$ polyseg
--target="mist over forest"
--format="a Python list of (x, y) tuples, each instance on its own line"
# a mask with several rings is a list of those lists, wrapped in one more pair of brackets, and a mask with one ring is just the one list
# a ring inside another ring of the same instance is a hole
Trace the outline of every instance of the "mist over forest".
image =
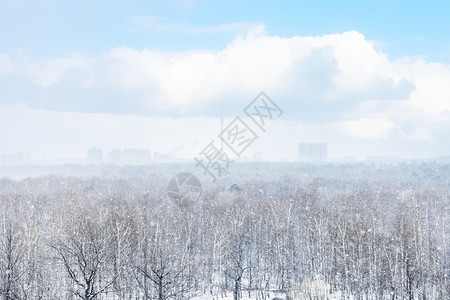
[[(237, 299), (248, 298), (266, 300), (276, 297), (290, 299), (450, 299), (450, 164), (434, 162), (405, 162), (393, 164), (307, 164), (259, 163), (237, 164), (214, 184), (199, 175), (202, 185), (201, 196), (182, 203), (175, 202), (167, 193), (169, 180), (177, 173), (193, 166), (183, 165), (160, 165), (152, 167), (68, 166), (53, 170), (54, 174), (0, 179), (0, 299)], [(31, 171), (23, 168), (12, 170), (17, 174)]]

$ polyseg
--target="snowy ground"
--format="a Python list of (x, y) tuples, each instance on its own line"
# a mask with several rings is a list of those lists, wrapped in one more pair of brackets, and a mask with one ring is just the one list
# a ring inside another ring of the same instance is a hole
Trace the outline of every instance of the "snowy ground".
[[(190, 298), (193, 300), (233, 300), (233, 295), (232, 291), (227, 293), (223, 297), (219, 296), (221, 295), (212, 297), (211, 295), (207, 294)], [(248, 292), (244, 292), (243, 291), (241, 300), (253, 300), (257, 299), (261, 300), (262, 299), (260, 293), (258, 296), (256, 292), (251, 292), (250, 297), (249, 296)], [(286, 299), (286, 295), (283, 293), (269, 293), (268, 298), (267, 296), (266, 300), (279, 299)], [(315, 298), (313, 299), (317, 299), (336, 300), (341, 299), (341, 293), (336, 293), (334, 294), (329, 296), (325, 298), (319, 296), (319, 298)], [(293, 299), (293, 300), (297, 300), (310, 299), (310, 297), (306, 296), (301, 296), (303, 297)], [(353, 297), (348, 298), (353, 300)]]
[[(216, 299), (223, 300), (233, 300), (233, 294), (232, 292), (228, 292), (227, 291), (226, 296), (222, 297), (220, 295), (218, 296), (212, 297), (211, 295), (207, 294), (190, 298), (193, 300), (213, 300), (211, 299), (218, 300)], [(249, 298), (248, 292), (244, 292), (243, 291), (241, 300), (248, 300), (253, 299), (251, 300), (257, 299), (261, 299), (261, 295), (257, 296), (255, 292), (251, 292), (251, 294)], [(269, 296), (268, 300), (271, 299), (277, 298), (282, 299), (286, 299), (286, 295), (283, 293), (270, 293)]]

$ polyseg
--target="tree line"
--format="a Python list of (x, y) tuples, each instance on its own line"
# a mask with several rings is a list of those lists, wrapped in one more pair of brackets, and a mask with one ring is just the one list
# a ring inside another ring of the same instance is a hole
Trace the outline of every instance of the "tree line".
[(286, 295), (287, 299), (390, 299), (450, 299), (450, 184), (445, 177), (424, 176), (419, 170), (416, 175), (400, 180), (378, 177), (372, 180), (370, 176), (354, 178), (322, 177), (307, 181), (279, 176), (280, 179), (260, 180), (256, 178), (238, 181), (239, 188), (229, 192), (226, 184), (214, 186), (204, 191), (202, 198), (189, 207), (178, 207), (165, 195), (167, 182), (149, 176), (136, 178), (82, 178), (62, 176), (48, 176), (18, 180), (0, 179), (0, 299), (187, 299), (202, 295), (214, 300), (229, 296), (237, 300), (245, 296), (265, 300), (279, 293)]

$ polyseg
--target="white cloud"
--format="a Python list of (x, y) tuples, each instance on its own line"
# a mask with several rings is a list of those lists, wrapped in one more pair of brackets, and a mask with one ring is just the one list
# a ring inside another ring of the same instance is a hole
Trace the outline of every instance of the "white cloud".
[[(33, 63), (28, 67), (32, 82), (37, 88), (28, 96), (44, 100), (34, 100), (33, 105), (40, 108), (70, 110), (75, 106), (82, 111), (99, 111), (118, 113), (155, 113), (208, 114), (210, 109), (222, 101), (229, 107), (253, 98), (262, 89), (281, 100), (293, 113), (305, 111), (304, 107), (323, 107), (329, 105), (342, 109), (364, 100), (385, 99), (405, 99), (413, 89), (413, 84), (395, 73), (393, 65), (384, 54), (376, 51), (371, 43), (365, 40), (363, 35), (354, 31), (317, 37), (301, 37), (283, 38), (267, 35), (262, 26), (251, 27), (246, 35), (238, 35), (225, 49), (218, 51), (195, 51), (173, 52), (137, 50), (126, 47), (116, 48), (107, 53), (94, 56), (75, 55)], [(15, 101), (25, 102), (30, 100), (12, 95)], [(105, 105), (106, 98), (110, 98), (114, 105)], [(8, 88), (10, 93), (15, 93), (14, 85)], [(22, 74), (25, 80), (29, 74)]]
[(363, 118), (363, 119), (351, 121), (345, 121), (340, 123), (341, 128), (357, 138), (366, 139), (375, 139), (386, 138), (388, 134), (394, 127), (394, 123), (388, 120), (377, 118)]
[(0, 77), (5, 75), (11, 71), (13, 65), (11, 60), (9, 56), (5, 55), (0, 53)]
[(20, 105), (0, 105), (0, 141), (0, 153), (31, 152), (36, 157), (83, 158), (87, 149), (94, 146), (104, 149), (106, 154), (109, 149), (139, 148), (171, 154), (179, 158), (190, 158), (197, 154), (213, 138), (219, 133), (220, 124), (217, 119), (201, 117), (191, 118), (147, 117), (132, 115), (121, 115), (63, 112), (53, 112), (28, 108)]
[(429, 129), (422, 127), (416, 127), (418, 128), (414, 128), (412, 132), (402, 132), (402, 133), (406, 139), (414, 141), (433, 141), (433, 135), (431, 134)]
[[(321, 125), (337, 124), (339, 129), (355, 139), (374, 140), (398, 138), (407, 141), (442, 141), (449, 136), (441, 128), (450, 128), (450, 66), (442, 63), (431, 63), (422, 58), (404, 58), (392, 61), (361, 34), (354, 31), (331, 35), (283, 38), (267, 34), (262, 26), (249, 23), (238, 23), (205, 28), (191, 27), (186, 29), (192, 33), (213, 33), (246, 30), (246, 34), (239, 34), (223, 49), (215, 51), (203, 50), (173, 52), (149, 50), (138, 50), (127, 47), (118, 47), (107, 52), (94, 55), (74, 55), (42, 61), (33, 61), (23, 56), (0, 54), (0, 88), (3, 94), (0, 104), (22, 103), (34, 108), (67, 112), (118, 114), (135, 114), (144, 116), (193, 117), (203, 116), (214, 117), (223, 113), (230, 117), (240, 114), (243, 108), (263, 89), (286, 112), (283, 117)], [(162, 26), (161, 30), (178, 30), (177, 24), (165, 24), (156, 19), (152, 26)]]
[(416, 90), (409, 99), (412, 106), (413, 107), (428, 114), (437, 115), (441, 113), (450, 112), (450, 67), (447, 65), (439, 63), (428, 63), (422, 60), (418, 60), (410, 64), (404, 65), (405, 71), (405, 77), (410, 78), (415, 82)]
[[(36, 65), (30, 67), (31, 72), (34, 73), (34, 82), (44, 88), (58, 83), (63, 76), (70, 70), (80, 70), (91, 71), (91, 65), (93, 62), (93, 58), (84, 57), (79, 55), (75, 55), (67, 58), (51, 59), (42, 62)], [(86, 78), (87, 81), (90, 78)]]

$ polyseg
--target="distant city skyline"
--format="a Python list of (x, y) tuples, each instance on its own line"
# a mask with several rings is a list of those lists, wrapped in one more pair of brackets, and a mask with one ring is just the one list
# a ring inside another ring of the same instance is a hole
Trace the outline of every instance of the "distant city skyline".
[[(84, 155), (73, 157), (54, 157), (52, 158), (36, 156), (28, 152), (20, 152), (5, 154), (0, 152), (0, 166), (14, 167), (15, 166), (38, 165), (59, 165), (64, 164), (87, 165), (106, 165), (110, 164), (120, 166), (130, 165), (141, 166), (149, 165), (157, 163), (163, 163), (182, 162), (195, 164), (192, 157), (179, 157), (169, 154), (156, 151), (153, 152), (149, 149), (135, 149), (131, 148), (106, 150), (95, 147), (90, 147), (84, 151)], [(269, 159), (265, 156), (263, 151), (250, 152), (251, 154), (237, 159), (233, 162), (280, 162), (309, 163), (341, 163), (364, 162), (371, 163), (376, 162), (383, 163), (387, 163), (403, 161), (416, 161), (429, 160), (448, 161), (450, 156), (439, 156), (422, 159), (404, 158), (392, 155), (370, 155), (363, 157), (358, 157), (346, 155), (337, 157), (328, 155), (328, 143), (299, 143), (297, 146), (297, 157), (293, 159), (282, 158), (278, 159)]]

